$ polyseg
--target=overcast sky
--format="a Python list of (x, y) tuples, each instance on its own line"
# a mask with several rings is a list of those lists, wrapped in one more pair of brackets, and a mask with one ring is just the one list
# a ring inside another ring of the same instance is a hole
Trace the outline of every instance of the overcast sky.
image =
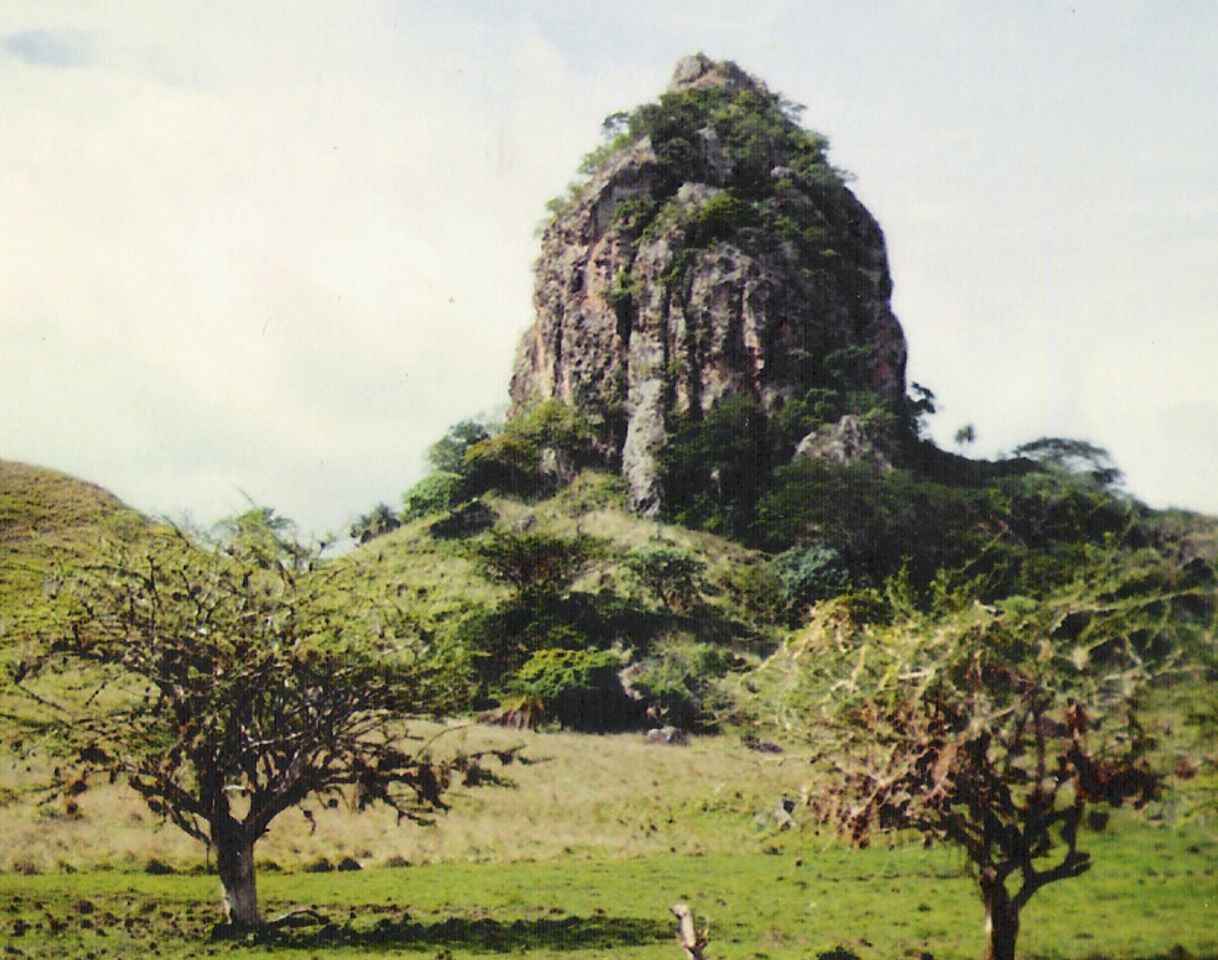
[(104, 485), (136, 508), (209, 522), (246, 505), (242, 491), (318, 532), (339, 529), (378, 500), (394, 503), (424, 468), (423, 452), (453, 421), (503, 406), (515, 344), (531, 319), (531, 270), (546, 199), (563, 191), (608, 113), (656, 98), (680, 56), (700, 50), (739, 64), (806, 108), (805, 122), (831, 137), (833, 162), (855, 173), (853, 188), (885, 227), (895, 283), (894, 305), (910, 344), (909, 376), (935, 390), (941, 405), (933, 430), (946, 447), (961, 424), (976, 425), (975, 453), (990, 455), (1042, 435), (1079, 436), (1108, 447), (1143, 500), (1218, 511), (1218, 3), (1198, 2), (753, 2), (602, 2), (155, 2), (0, 1), (0, 456), (54, 467)]

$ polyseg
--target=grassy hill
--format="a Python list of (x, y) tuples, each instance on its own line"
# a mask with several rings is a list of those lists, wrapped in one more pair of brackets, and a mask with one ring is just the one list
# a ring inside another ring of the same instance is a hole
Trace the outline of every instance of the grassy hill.
[(4, 624), (19, 613), (28, 613), (42, 604), (46, 578), (51, 574), (56, 551), (77, 551), (87, 555), (105, 531), (122, 536), (136, 536), (149, 522), (101, 487), (51, 469), (0, 459), (0, 638), (4, 632)]
[[(630, 551), (658, 542), (686, 551), (705, 566), (699, 576), (702, 617), (730, 623), (740, 633), (766, 634), (768, 627), (756, 607), (751, 580), (765, 564), (766, 556), (715, 534), (642, 518), (628, 510), (621, 479), (600, 470), (583, 470), (572, 483), (548, 498), (528, 501), (493, 492), (480, 499), (495, 515), (490, 529), (569, 538), (582, 534), (605, 540), (606, 553), (572, 584), (572, 590), (584, 593), (606, 592), (646, 605), (643, 588), (622, 562)], [(338, 562), (337, 587), (349, 577), (372, 578), (416, 613), (422, 622), (435, 625), (476, 606), (504, 599), (509, 591), (482, 575), (468, 545), (484, 531), (465, 537), (438, 537), (428, 531), (445, 512), (437, 511), (403, 525), (393, 532), (362, 545)]]

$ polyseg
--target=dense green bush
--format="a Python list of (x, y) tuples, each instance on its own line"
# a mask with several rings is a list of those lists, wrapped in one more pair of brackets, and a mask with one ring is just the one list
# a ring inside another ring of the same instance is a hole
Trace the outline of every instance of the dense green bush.
[(905, 470), (878, 470), (864, 463), (839, 464), (822, 461), (802, 460), (777, 469), (773, 487), (760, 499), (752, 534), (757, 543), (779, 551), (794, 546), (824, 545), (836, 551), (855, 583), (880, 583), (907, 563), (911, 579), (921, 590), (939, 569), (978, 561), (990, 539), (1001, 532), (985, 509), (984, 491), (933, 483)]
[(849, 572), (838, 551), (820, 544), (814, 544), (806, 547), (792, 547), (774, 558), (772, 566), (780, 586), (780, 605), (785, 614), (790, 617), (798, 617), (809, 605), (845, 592), (852, 586)]
[(562, 604), (533, 602), (530, 598), (514, 597), (493, 606), (476, 608), (465, 617), (457, 627), (454, 634), (457, 645), (469, 652), (483, 698), (502, 686), (503, 680), (539, 650), (584, 646), (585, 637), (570, 621)]
[(652, 654), (642, 660), (630, 679), (631, 688), (651, 710), (654, 721), (687, 729), (702, 730), (715, 726), (717, 716), (726, 706), (725, 696), (717, 681), (744, 666), (744, 662), (733, 655), (730, 649), (723, 646), (694, 641), (686, 636), (677, 636), (658, 643)]
[(802, 129), (795, 120), (793, 107), (776, 94), (744, 89), (731, 93), (723, 87), (709, 86), (666, 92), (657, 102), (641, 106), (628, 117), (628, 136), (621, 144), (649, 136), (662, 166), (656, 193), (672, 193), (683, 181), (705, 179), (694, 145), (702, 129), (713, 128), (730, 164), (731, 176), (728, 186), (740, 191), (743, 196), (765, 196), (772, 190), (770, 171), (776, 165), (789, 165), (798, 175), (822, 184), (839, 184), (844, 177), (830, 166), (827, 159), (828, 141), (823, 135)]
[(592, 446), (592, 431), (584, 413), (553, 398), (537, 404), (521, 415), (508, 421), (500, 432), (472, 442), (465, 448), (459, 472), (466, 480), (468, 490), (472, 495), (494, 490), (521, 497), (530, 497), (553, 492), (567, 480), (562, 469), (547, 469), (545, 451), (551, 451), (551, 467), (561, 464), (573, 469), (593, 463), (596, 459)]
[(471, 546), (470, 553), (488, 579), (508, 585), (520, 596), (546, 599), (562, 592), (594, 561), (605, 554), (605, 541), (589, 536), (563, 537), (541, 533), (492, 531), (487, 537)]
[(421, 479), (403, 494), (403, 508), (400, 519), (407, 522), (432, 514), (452, 509), (464, 499), (464, 480), (459, 473), (442, 470), (436, 470)]
[(688, 551), (667, 543), (654, 543), (631, 551), (625, 558), (625, 564), (643, 586), (657, 598), (665, 608), (671, 611), (686, 611), (694, 605), (699, 593), (699, 577), (705, 568), (705, 563), (692, 556)]
[(730, 397), (700, 418), (689, 414), (674, 416), (660, 456), (661, 477), (665, 494), (665, 507), (672, 519), (685, 525), (741, 536), (750, 526), (757, 500), (769, 475), (766, 416), (756, 401), (747, 397)]
[(470, 652), (484, 692), (498, 689), (503, 680), (534, 653), (545, 649), (610, 648), (620, 643), (627, 643), (644, 653), (650, 650), (654, 639), (673, 629), (673, 614), (641, 609), (628, 600), (605, 590), (594, 594), (575, 591), (563, 596), (540, 597), (515, 594), (492, 606), (471, 610), (455, 629), (457, 646)]
[(1055, 543), (1096, 541), (1106, 535), (1119, 535), (1137, 538), (1139, 521), (1145, 510), (1136, 502), (1113, 493), (1090, 478), (1051, 469), (998, 479), (987, 486), (988, 506), (995, 514), (1004, 518), (1014, 535), (1028, 547), (1042, 547)]
[(428, 451), (428, 459), (435, 470), (440, 472), (460, 474), (463, 469), (465, 453), (471, 445), (487, 438), (491, 435), (491, 430), (487, 425), (472, 419), (466, 419), (452, 426), (441, 439), (431, 446)]
[(381, 502), (375, 505), (368, 513), (360, 515), (351, 525), (349, 529), (349, 535), (360, 544), (365, 543), (373, 539), (390, 533), (400, 527), (401, 521), (388, 504)]
[(698, 248), (707, 247), (719, 240), (732, 237), (741, 228), (758, 225), (761, 220), (757, 211), (749, 202), (740, 199), (726, 190), (712, 195), (692, 211), (684, 225), (684, 240), (687, 248)]
[(540, 698), (546, 717), (569, 729), (590, 732), (602, 732), (626, 728), (638, 721), (639, 706), (626, 695), (618, 675), (623, 666), (620, 656), (610, 651), (560, 649), (546, 649), (533, 654), (516, 672), (508, 684), (511, 693)]

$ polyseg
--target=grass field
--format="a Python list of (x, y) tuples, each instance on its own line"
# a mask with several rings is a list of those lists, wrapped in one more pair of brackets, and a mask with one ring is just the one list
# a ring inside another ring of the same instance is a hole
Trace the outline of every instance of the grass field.
[[(801, 958), (844, 946), (862, 957), (976, 958), (982, 950), (980, 909), (952, 852), (909, 845), (856, 853), (805, 835), (787, 834), (766, 852), (696, 857), (677, 855), (595, 860), (574, 858), (509, 864), (438, 864), (331, 874), (265, 874), (261, 891), (271, 913), (305, 905), (322, 909), (330, 923), (295, 935), (273, 948), (276, 956), (355, 957), (401, 953), (439, 957), (474, 957), (508, 953), (536, 957), (679, 957), (666, 906), (684, 900), (710, 921), (711, 955), (723, 958)], [(1218, 886), (1214, 871), (1218, 844), (1198, 832), (1145, 828), (1093, 838), (1098, 865), (1090, 876), (1049, 888), (1035, 899), (1025, 914), (1022, 956), (1053, 958), (1218, 957), (1218, 937), (1212, 917)], [(0, 925), (13, 949), (28, 957), (266, 956), (268, 945), (212, 944), (206, 938), (215, 917), (216, 881), (208, 876), (157, 876), (113, 872), (0, 877)]]
[[(809, 770), (796, 751), (773, 757), (744, 750), (732, 737), (698, 738), (690, 748), (645, 747), (637, 736), (590, 737), (471, 728), (450, 733), (454, 747), (523, 742), (536, 764), (510, 769), (517, 786), (464, 792), (450, 815), (431, 828), (396, 827), (391, 817), (316, 809), (317, 831), (289, 811), (259, 847), (261, 892), (267, 914), (314, 906), (330, 920), (272, 947), (276, 956), (363, 957), (395, 953), (443, 958), (515, 954), (533, 958), (664, 957), (680, 960), (667, 907), (683, 900), (711, 922), (711, 955), (724, 959), (814, 957), (840, 944), (863, 958), (909, 957), (972, 958), (982, 952), (981, 909), (957, 853), (906, 842), (855, 852), (805, 821), (781, 831), (769, 813), (781, 795), (796, 797)], [(82, 794), (78, 815), (33, 805), (16, 790), (0, 812), (6, 872), (0, 875), (0, 933), (14, 957), (267, 956), (267, 944), (212, 944), (207, 935), (219, 916), (217, 879), (205, 873), (203, 852), (169, 827), (157, 829), (137, 801), (115, 786)], [(1020, 955), (1049, 958), (1218, 957), (1218, 826), (1208, 810), (1173, 818), (1178, 798), (1151, 819), (1120, 811), (1106, 831), (1086, 836), (1097, 866), (1087, 876), (1042, 890), (1025, 913)], [(350, 856), (366, 867), (358, 872), (308, 872), (323, 857), (333, 863)], [(8, 763), (4, 779), (12, 790), (37, 774)], [(146, 870), (154, 859), (179, 873), (155, 876)]]

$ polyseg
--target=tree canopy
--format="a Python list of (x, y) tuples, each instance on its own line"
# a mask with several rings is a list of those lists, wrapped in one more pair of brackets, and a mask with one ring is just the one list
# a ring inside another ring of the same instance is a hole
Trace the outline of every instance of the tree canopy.
[(472, 553), (487, 578), (508, 585), (520, 596), (543, 600), (563, 591), (605, 550), (603, 541), (587, 535), (564, 537), (538, 533), (513, 533), (494, 531), (472, 546)]
[(261, 923), (254, 880), (253, 847), (277, 816), (312, 796), (343, 795), (358, 810), (374, 803), (388, 804), (402, 817), (425, 823), (430, 813), (446, 809), (443, 794), (455, 772), (468, 771), (478, 758), (437, 759), (430, 750), (406, 740), (405, 719), (438, 715), (464, 704), (468, 691), (464, 666), (449, 651), (418, 639), (392, 608), (371, 598), (348, 597), (349, 608), (337, 613), (326, 597), (324, 578), (301, 578), (285, 561), (270, 562), (261, 550), (212, 550), (171, 529), (138, 547), (113, 545), (100, 558), (66, 571), (57, 587), (69, 601), (55, 628), (37, 637), (12, 672), (15, 680), (43, 706), (42, 737), (68, 759), (75, 778), (101, 772), (125, 779), (154, 812), (215, 850), (229, 918), (238, 927)]
[(1081, 847), (1085, 811), (1096, 805), (1142, 805), (1156, 796), (1162, 776), (1152, 768), (1138, 715), (1139, 694), (1148, 683), (1185, 663), (1213, 613), (1212, 587), (1148, 551), (1133, 556), (1097, 553), (1070, 584), (1041, 599), (1014, 596), (988, 606), (942, 589), (938, 608), (926, 614), (913, 611), (889, 625), (856, 628), (844, 604), (824, 605), (800, 643), (788, 649), (768, 667), (779, 691), (764, 709), (775, 722), (807, 732), (824, 773), (810, 803), (817, 814), (862, 845), (878, 832), (909, 829), (962, 848), (985, 905), (990, 959), (1012, 960), (1022, 907), (1042, 886), (1087, 872), (1091, 858)]

